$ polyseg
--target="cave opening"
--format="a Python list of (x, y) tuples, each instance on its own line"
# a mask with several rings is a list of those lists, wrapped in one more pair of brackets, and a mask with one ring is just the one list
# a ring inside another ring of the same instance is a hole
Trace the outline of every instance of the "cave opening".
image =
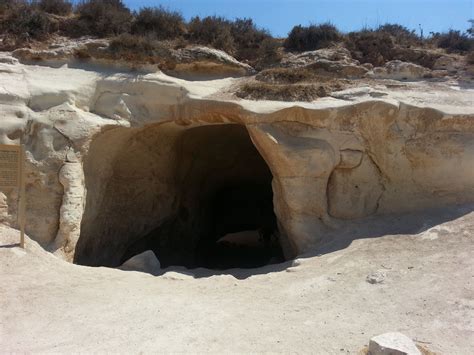
[[(167, 132), (162, 128), (140, 132), (127, 139), (127, 148), (117, 154), (106, 182), (102, 184), (105, 188), (99, 204), (95, 204), (95, 215), (89, 213), (85, 220), (76, 252), (76, 262), (81, 264), (115, 266), (119, 265), (131, 257), (147, 250), (153, 250), (163, 269), (169, 266), (202, 267), (219, 270), (235, 268), (255, 268), (284, 261), (273, 203), (272, 174), (267, 164), (253, 144), (245, 126), (233, 124), (201, 126), (175, 132)], [(127, 220), (137, 228), (126, 226)], [(142, 187), (144, 183), (149, 183), (148, 189)]]

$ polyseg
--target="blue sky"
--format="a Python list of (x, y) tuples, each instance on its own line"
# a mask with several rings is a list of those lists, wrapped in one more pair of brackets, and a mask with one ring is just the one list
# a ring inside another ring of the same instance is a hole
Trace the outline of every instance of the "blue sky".
[(123, 0), (130, 8), (135, 9), (145, 6), (153, 6), (162, 5), (166, 8), (180, 11), (187, 20), (193, 16), (221, 15), (229, 18), (242, 17), (250, 17), (261, 27), (267, 28), (274, 36), (285, 36), (294, 25), (324, 22), (329, 21), (345, 32), (358, 29), (364, 26), (373, 27), (388, 22), (398, 23), (419, 31), (419, 24), (427, 35), (430, 31), (442, 31), (450, 29), (466, 30), (469, 25), (468, 20), (474, 17), (474, 0), (154, 0)]

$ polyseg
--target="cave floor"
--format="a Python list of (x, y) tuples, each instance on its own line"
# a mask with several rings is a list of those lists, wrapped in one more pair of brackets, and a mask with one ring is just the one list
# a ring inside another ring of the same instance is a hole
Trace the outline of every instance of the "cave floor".
[[(201, 269), (192, 270), (195, 277), (182, 273), (182, 269), (167, 269), (163, 275), (156, 277), (143, 273), (72, 265), (58, 259), (28, 239), (26, 252), (13, 245), (18, 238), (18, 231), (5, 227), (0, 228), (0, 348), (2, 352), (116, 352), (127, 353), (150, 352), (187, 352), (243, 353), (258, 352), (337, 354), (344, 353), (359, 354), (372, 336), (391, 331), (400, 331), (418, 341), (420, 345), (441, 354), (470, 354), (474, 346), (474, 312), (473, 259), (474, 213), (472, 208), (463, 207), (425, 214), (369, 219), (342, 230), (337, 238), (327, 243), (318, 251), (282, 265), (273, 265), (254, 270), (232, 270), (213, 275), (209, 270)], [(384, 282), (372, 284), (365, 279), (374, 272), (382, 277)], [(397, 224), (408, 230), (413, 227), (410, 233), (392, 233)]]

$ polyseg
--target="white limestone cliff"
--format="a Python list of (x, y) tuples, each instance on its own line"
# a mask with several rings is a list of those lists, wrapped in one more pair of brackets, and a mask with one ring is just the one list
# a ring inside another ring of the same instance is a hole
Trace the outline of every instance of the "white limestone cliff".
[[(27, 153), (27, 233), (41, 244), (72, 260), (80, 242), (84, 239), (83, 249), (109, 245), (105, 264), (119, 265), (120, 261), (113, 256), (124, 251), (123, 246), (132, 243), (137, 234), (146, 234), (176, 212), (176, 199), (181, 193), (173, 163), (182, 158), (175, 146), (186, 132), (198, 127), (233, 124), (244, 127), (272, 173), (274, 205), (285, 253), (290, 258), (316, 245), (327, 230), (339, 228), (348, 220), (379, 214), (389, 214), (420, 210), (436, 205), (450, 205), (474, 201), (474, 117), (473, 90), (432, 85), (422, 82), (414, 83), (409, 91), (381, 85), (364, 90), (354, 90), (310, 103), (247, 101), (224, 95), (239, 79), (225, 79), (209, 81), (187, 81), (167, 76), (160, 72), (148, 74), (104, 70), (92, 67), (84, 68), (52, 67), (21, 64), (4, 52), (0, 61), (0, 144), (25, 144)], [(13, 191), (5, 191), (5, 204), (15, 213), (16, 196)]]

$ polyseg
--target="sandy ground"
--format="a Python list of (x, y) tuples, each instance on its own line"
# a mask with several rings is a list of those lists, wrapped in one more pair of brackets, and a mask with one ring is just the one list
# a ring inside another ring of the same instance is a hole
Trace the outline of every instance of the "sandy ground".
[[(220, 275), (213, 275), (207, 270), (194, 270), (195, 278), (177, 272), (169, 272), (157, 277), (142, 273), (103, 268), (82, 267), (66, 263), (45, 252), (30, 240), (26, 252), (15, 245), (19, 233), (4, 226), (0, 231), (0, 352), (117, 352), (128, 353), (151, 352), (278, 353), (357, 354), (372, 336), (389, 331), (399, 331), (415, 339), (431, 350), (441, 354), (474, 354), (474, 254), (474, 205), (419, 214), (368, 219), (353, 225), (333, 236), (328, 235), (326, 244), (313, 254), (301, 257), (294, 262), (252, 270), (232, 270)], [(383, 275), (383, 283), (370, 284), (365, 277), (376, 272)]]

